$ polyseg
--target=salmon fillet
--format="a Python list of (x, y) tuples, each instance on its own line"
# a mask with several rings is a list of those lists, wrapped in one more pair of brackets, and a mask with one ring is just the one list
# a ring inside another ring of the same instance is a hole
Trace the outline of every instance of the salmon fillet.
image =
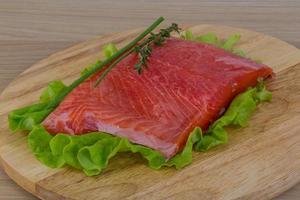
[(215, 47), (211, 45), (179, 39), (170, 38), (161, 46), (154, 46), (153, 51), (148, 61), (148, 67), (139, 75), (133, 67), (138, 61), (138, 56), (133, 53), (119, 63), (95, 89), (93, 85), (102, 72), (93, 76), (75, 88), (43, 122), (44, 127), (52, 134), (63, 133), (74, 135), (84, 134), (95, 131), (100, 131), (127, 138), (132, 142), (150, 147), (161, 152), (166, 158), (170, 158), (183, 148), (190, 132), (197, 126), (204, 130), (221, 115), (234, 97), (248, 88), (257, 85), (257, 77), (266, 77), (272, 74), (272, 69), (266, 66), (238, 56)]

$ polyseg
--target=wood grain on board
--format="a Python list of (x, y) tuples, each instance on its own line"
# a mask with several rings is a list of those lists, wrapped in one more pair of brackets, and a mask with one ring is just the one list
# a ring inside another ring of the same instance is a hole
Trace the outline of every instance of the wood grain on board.
[(67, 167), (53, 170), (44, 166), (35, 159), (27, 146), (25, 133), (11, 134), (7, 126), (7, 113), (12, 110), (34, 102), (38, 99), (41, 90), (51, 81), (55, 79), (61, 79), (68, 83), (77, 78), (83, 66), (93, 63), (102, 56), (100, 52), (102, 46), (110, 41), (122, 47), (143, 29), (137, 29), (110, 35), (81, 43), (63, 51), (56, 53), (34, 65), (19, 75), (4, 91), (1, 96), (0, 107), (0, 121), (2, 125), (0, 139), (0, 154), (2, 166), (9, 176), (25, 189), (37, 196), (44, 199), (125, 199), (235, 199), (239, 198), (256, 199), (268, 199), (276, 196), (290, 188), (300, 180), (300, 137), (298, 133), (300, 129), (299, 123), (300, 113), (300, 50), (282, 41), (266, 35), (242, 29), (212, 25), (189, 26), (194, 33), (199, 34), (214, 32), (223, 38), (235, 33), (240, 33), (242, 38), (237, 48), (243, 49), (249, 57), (258, 59), (272, 67), (276, 73), (276, 79), (268, 82), (268, 87), (273, 91), (274, 97), (272, 102), (261, 105), (252, 117), (248, 127), (241, 129), (230, 128), (230, 139), (228, 144), (216, 148), (206, 153), (194, 153), (194, 159), (193, 164), (180, 171), (172, 169), (153, 170), (147, 167), (144, 162), (139, 156), (131, 154), (120, 154), (101, 175), (94, 177), (87, 177), (81, 172)]

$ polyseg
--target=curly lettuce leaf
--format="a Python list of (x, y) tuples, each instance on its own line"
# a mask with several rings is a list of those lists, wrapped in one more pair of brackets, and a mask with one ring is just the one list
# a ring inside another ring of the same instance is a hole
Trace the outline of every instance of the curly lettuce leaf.
[(80, 73), (81, 75), (82, 76), (89, 72), (91, 70), (97, 67), (101, 64), (102, 61), (99, 60), (95, 62), (95, 63), (88, 66), (82, 70), (81, 71)]
[(169, 160), (166, 160), (161, 153), (148, 147), (147, 147), (129, 142), (128, 139), (114, 136), (107, 133), (97, 132), (90, 133), (80, 136), (74, 136), (63, 134), (58, 134), (53, 136), (46, 131), (41, 125), (36, 125), (29, 134), (28, 139), (29, 145), (37, 159), (41, 161), (44, 164), (52, 168), (58, 168), (67, 164), (75, 168), (83, 170), (88, 176), (98, 175), (101, 171), (107, 167), (109, 160), (120, 152), (126, 152), (139, 153), (143, 158), (147, 160), (150, 167), (154, 169), (159, 169), (164, 166), (172, 167), (173, 166), (177, 169), (181, 169), (192, 162), (192, 155), (193, 145), (201, 139), (201, 129), (197, 128), (190, 134), (185, 147), (182, 152), (178, 154)]
[(237, 55), (241, 56), (245, 56), (245, 54), (242, 50), (234, 48), (234, 47), (240, 39), (241, 36), (239, 34), (235, 34), (230, 36), (226, 39), (224, 40), (220, 39), (213, 33), (209, 33), (202, 35), (194, 35), (190, 30), (186, 30), (181, 34), (181, 38), (188, 40), (201, 42), (210, 44), (231, 52)]
[(210, 127), (206, 134), (202, 136), (202, 138), (195, 146), (195, 151), (206, 151), (217, 145), (227, 143), (228, 139), (228, 135), (225, 129), (226, 126), (233, 125), (243, 127), (245, 127), (251, 115), (255, 110), (258, 104), (266, 101), (270, 101), (272, 97), (272, 93), (265, 89), (265, 84), (260, 80), (258, 84), (255, 88), (249, 88), (246, 92), (240, 94), (234, 98), (224, 115), (214, 122)]
[[(237, 55), (242, 57), (246, 57), (246, 53), (242, 50), (240, 49), (233, 49), (232, 52), (233, 53)], [(258, 61), (256, 60), (255, 60), (256, 62)]]
[[(112, 43), (110, 43), (106, 45), (102, 48), (102, 52), (106, 58), (108, 58), (112, 56), (112, 55), (118, 51), (117, 47)], [(91, 70), (98, 67), (101, 63), (103, 61), (99, 60), (94, 63), (88, 66), (81, 71), (81, 76), (85, 74)]]
[(40, 161), (47, 166), (51, 167), (52, 168), (62, 167), (65, 163), (61, 156), (56, 152), (52, 153), (50, 146), (50, 142), (53, 138), (53, 136), (48, 133), (41, 125), (34, 127), (32, 131), (29, 133), (28, 138), (28, 143), (32, 151), (38, 160)]
[(9, 113), (8, 118), (9, 126), (12, 131), (28, 131), (32, 130), (34, 126), (40, 124), (44, 119), (46, 117), (49, 115), (52, 109), (47, 108), (48, 104), (55, 96), (60, 94), (63, 90), (67, 88), (61, 81), (54, 81), (50, 83), (49, 84), (46, 89), (42, 91), (42, 93), (40, 97), (40, 102), (23, 108), (17, 109)]
[(229, 51), (232, 51), (234, 45), (239, 41), (241, 36), (238, 34), (234, 34), (236, 35), (232, 35), (227, 38), (227, 40), (225, 40), (222, 44), (222, 48)]
[(221, 41), (216, 35), (212, 33), (208, 33), (208, 34), (196, 36), (194, 36), (193, 35), (194, 41), (198, 41), (214, 45), (219, 46), (221, 45)]
[(9, 113), (8, 117), (9, 127), (12, 131), (30, 131), (36, 125), (42, 122), (42, 121), (51, 111), (50, 109), (46, 109), (47, 105), (47, 103), (38, 103), (40, 104), (35, 104), (19, 109), (13, 111)]
[(117, 47), (112, 43), (110, 43), (104, 46), (102, 51), (106, 58), (110, 58), (112, 55), (118, 51)]
[(41, 95), (40, 98), (40, 103), (46, 103), (54, 99), (56, 95), (63, 91), (63, 90), (67, 88), (67, 86), (61, 81), (52, 81), (54, 82), (50, 82), (45, 90), (43, 90)]
[(202, 139), (202, 132), (201, 128), (197, 127), (196, 127), (192, 133), (190, 133), (189, 137), (186, 143), (185, 147), (182, 151), (182, 152), (176, 155), (166, 163), (165, 164), (164, 166), (175, 166), (176, 169), (181, 169), (186, 166), (192, 162), (192, 153), (194, 145)]

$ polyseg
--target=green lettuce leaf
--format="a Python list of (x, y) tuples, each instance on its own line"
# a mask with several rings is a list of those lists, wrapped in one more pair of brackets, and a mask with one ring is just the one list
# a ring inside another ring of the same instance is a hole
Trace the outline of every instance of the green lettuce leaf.
[(255, 88), (250, 88), (245, 92), (240, 94), (234, 98), (224, 115), (217, 120), (212, 124), (207, 132), (197, 144), (196, 143), (195, 150), (198, 151), (206, 151), (213, 147), (218, 145), (227, 143), (228, 139), (227, 132), (225, 129), (226, 126), (233, 125), (243, 127), (245, 127), (251, 115), (255, 110), (258, 104), (266, 101), (270, 101), (272, 97), (272, 93), (266, 90), (264, 82), (260, 80), (258, 84)]
[(12, 131), (28, 131), (32, 130), (34, 126), (40, 124), (44, 119), (46, 117), (50, 114), (51, 110), (47, 108), (48, 104), (55, 96), (60, 94), (63, 90), (67, 88), (61, 81), (54, 81), (50, 83), (49, 84), (46, 89), (42, 91), (42, 93), (40, 97), (40, 101), (39, 103), (24, 107), (24, 108), (17, 109), (9, 113), (8, 118), (9, 126)]
[(173, 166), (177, 169), (181, 169), (192, 162), (192, 155), (193, 145), (201, 139), (201, 132), (200, 128), (196, 128), (190, 135), (188, 139), (185, 147), (182, 152), (178, 154), (169, 160), (166, 160), (160, 152), (147, 147), (129, 142), (128, 139), (114, 136), (107, 133), (97, 132), (90, 133), (80, 136), (74, 136), (63, 134), (58, 134), (53, 136), (46, 131), (41, 125), (36, 125), (29, 134), (28, 139), (29, 145), (37, 159), (41, 161), (44, 164), (52, 168), (58, 168), (67, 164), (75, 168), (83, 170), (88, 176), (98, 175), (101, 171), (107, 167), (109, 160), (120, 152), (126, 152), (139, 153), (143, 158), (147, 160), (150, 167), (154, 169), (159, 169), (164, 166), (172, 167)]
[[(126, 139), (117, 137), (107, 138), (98, 142), (91, 146), (82, 148), (78, 153), (78, 157), (80, 164), (84, 167), (84, 171), (88, 176), (92, 175), (96, 175), (100, 173), (103, 169), (107, 167), (109, 159), (116, 155), (119, 152), (127, 152), (138, 153), (144, 158), (148, 161), (148, 166), (154, 169), (159, 169), (164, 166), (168, 166), (169, 167), (173, 166), (177, 169), (180, 169), (188, 165), (192, 162), (192, 155), (193, 145), (200, 140), (201, 136), (201, 132), (200, 128), (196, 128), (190, 135), (184, 148), (182, 152), (178, 154), (169, 160), (166, 160), (163, 155), (159, 152), (150, 148), (140, 145), (134, 144), (130, 142)], [(99, 155), (103, 155), (100, 158)]]
[(110, 43), (104, 46), (102, 51), (106, 58), (108, 58), (112, 56), (112, 55), (118, 51), (117, 47), (112, 43)]
[[(118, 51), (117, 47), (112, 43), (108, 43), (110, 44), (105, 45), (102, 50), (103, 53), (106, 58), (108, 58), (112, 56), (112, 55)], [(88, 66), (81, 71), (81, 75), (87, 74), (86, 73), (100, 65), (102, 61), (101, 60), (97, 60), (99, 61), (96, 61), (96, 63), (94, 63)]]
[(42, 93), (40, 97), (40, 103), (46, 103), (54, 99), (56, 95), (63, 91), (63, 90), (67, 88), (67, 86), (61, 81), (54, 81), (49, 83), (47, 88), (46, 89), (42, 91)]
[(234, 45), (240, 40), (240, 35), (238, 34), (234, 34), (236, 35), (231, 35), (228, 39), (223, 42), (222, 47), (224, 49), (230, 51), (232, 51)]
[(80, 75), (81, 73), (81, 76), (85, 75), (86, 73), (100, 65), (102, 61), (99, 60), (95, 62), (95, 63), (88, 66), (82, 70), (81, 69)]
[(202, 35), (194, 35), (190, 30), (186, 30), (181, 34), (181, 38), (188, 40), (196, 41), (206, 43), (211, 44), (218, 47), (231, 52), (237, 55), (244, 57), (245, 55), (244, 51), (243, 51), (239, 49), (233, 48), (240, 39), (240, 35), (239, 34), (235, 34), (230, 36), (226, 39), (224, 40), (220, 39), (213, 33), (209, 33)]
[(181, 153), (180, 153), (176, 155), (166, 163), (165, 162), (164, 166), (175, 166), (176, 169), (181, 169), (186, 166), (192, 162), (192, 153), (194, 145), (202, 139), (202, 133), (201, 128), (197, 127), (196, 127), (192, 133), (190, 134), (185, 146)]
[(32, 151), (38, 160), (42, 162), (44, 164), (52, 168), (55, 168), (63, 166), (65, 162), (59, 154), (56, 154), (57, 152), (52, 153), (50, 146), (50, 142), (53, 138), (53, 136), (48, 133), (41, 125), (37, 125), (39, 126), (35, 126), (28, 136), (28, 143)]
[(13, 111), (9, 113), (8, 118), (9, 126), (12, 131), (30, 131), (36, 125), (42, 122), (42, 121), (51, 111), (50, 109), (46, 109), (47, 105), (47, 103), (38, 103), (40, 104), (35, 104), (19, 109)]

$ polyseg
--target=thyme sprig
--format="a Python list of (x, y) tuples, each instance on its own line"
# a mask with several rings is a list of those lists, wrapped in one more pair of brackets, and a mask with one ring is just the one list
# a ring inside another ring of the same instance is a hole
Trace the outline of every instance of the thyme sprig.
[(162, 45), (165, 40), (171, 36), (171, 32), (176, 31), (174, 32), (180, 33), (180, 29), (177, 24), (173, 23), (168, 28), (162, 29), (157, 33), (150, 32), (150, 36), (148, 38), (144, 39), (141, 43), (129, 50), (109, 65), (108, 67), (101, 75), (96, 81), (94, 86), (96, 87), (112, 69), (122, 60), (130, 54), (134, 52), (136, 52), (139, 56), (139, 61), (134, 67), (140, 75), (142, 73), (142, 69), (147, 67), (147, 63), (148, 59), (152, 52), (152, 44), (159, 46)]
[(154, 45), (160, 46), (165, 40), (171, 36), (171, 32), (175, 31), (176, 32), (179, 34), (180, 34), (180, 29), (176, 23), (172, 23), (172, 25), (165, 29), (160, 29), (159, 33), (153, 33), (151, 32), (149, 37), (145, 40), (144, 45), (142, 42), (142, 44), (135, 47), (135, 52), (137, 52), (140, 58), (138, 63), (136, 65), (135, 63), (135, 68), (140, 75), (141, 73), (143, 68), (147, 68), (147, 64), (148, 58), (151, 54), (152, 52), (152, 48), (151, 44), (154, 43)]

